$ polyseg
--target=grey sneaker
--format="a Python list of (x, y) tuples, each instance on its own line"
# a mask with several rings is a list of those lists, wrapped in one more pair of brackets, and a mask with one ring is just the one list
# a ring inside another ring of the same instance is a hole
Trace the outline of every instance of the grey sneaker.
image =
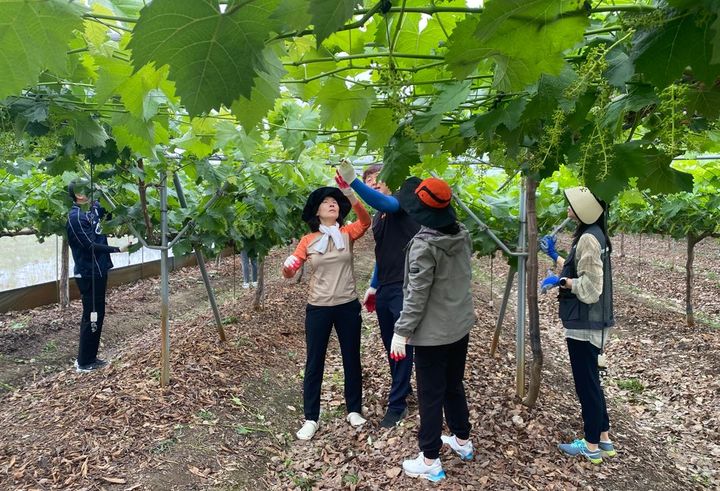
[(95, 371), (103, 368), (108, 365), (107, 361), (101, 359), (97, 359), (89, 364), (85, 365), (79, 365), (76, 359), (75, 366), (76, 372), (81, 373), (85, 373)]
[(461, 459), (465, 461), (469, 461), (473, 459), (474, 449), (471, 441), (469, 440), (463, 445), (459, 444), (455, 435), (450, 436), (442, 435), (441, 438), (442, 442), (450, 447)]

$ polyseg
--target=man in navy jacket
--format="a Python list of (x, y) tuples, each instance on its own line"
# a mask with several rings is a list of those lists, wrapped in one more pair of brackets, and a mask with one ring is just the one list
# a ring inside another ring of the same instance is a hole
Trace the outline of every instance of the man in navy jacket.
[(80, 326), (80, 335), (78, 357), (75, 365), (78, 372), (88, 372), (104, 367), (108, 362), (97, 358), (105, 311), (105, 300), (108, 272), (113, 266), (110, 253), (127, 252), (129, 244), (121, 247), (109, 246), (106, 236), (102, 234), (100, 221), (105, 216), (105, 211), (96, 200), (91, 205), (88, 197), (89, 187), (85, 181), (74, 181), (69, 184), (68, 190), (73, 203), (69, 213), (66, 228), (69, 245), (73, 254), (75, 279), (81, 294), (83, 310)]

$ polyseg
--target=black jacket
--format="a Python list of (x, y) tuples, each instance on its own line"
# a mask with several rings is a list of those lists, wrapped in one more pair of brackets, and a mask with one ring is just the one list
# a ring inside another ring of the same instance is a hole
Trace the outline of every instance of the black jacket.
[(101, 231), (100, 220), (105, 215), (105, 211), (96, 201), (86, 213), (77, 204), (73, 205), (69, 213), (66, 227), (68, 242), (72, 252), (74, 263), (74, 274), (82, 277), (105, 276), (108, 270), (114, 267), (109, 254), (120, 252), (119, 247), (109, 246), (106, 237)]

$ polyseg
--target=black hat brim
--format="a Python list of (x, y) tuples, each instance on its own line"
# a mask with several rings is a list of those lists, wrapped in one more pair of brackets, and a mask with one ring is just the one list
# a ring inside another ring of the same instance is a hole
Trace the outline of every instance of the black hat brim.
[(352, 206), (349, 200), (338, 188), (326, 186), (315, 190), (309, 195), (302, 213), (302, 219), (307, 223), (315, 217), (317, 216), (317, 212), (320, 205), (325, 198), (329, 196), (334, 198), (337, 202), (339, 206), (339, 218), (344, 219), (351, 210)]
[(416, 177), (410, 177), (405, 181), (396, 195), (401, 207), (417, 223), (424, 226), (435, 229), (446, 227), (456, 222), (457, 219), (455, 211), (451, 204), (444, 208), (434, 208), (424, 205), (415, 193), (415, 191), (422, 181)]

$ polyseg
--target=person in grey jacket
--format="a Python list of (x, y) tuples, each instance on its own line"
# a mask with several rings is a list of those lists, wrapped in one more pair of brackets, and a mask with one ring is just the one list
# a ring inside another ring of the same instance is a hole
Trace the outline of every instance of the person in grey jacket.
[[(397, 194), (401, 206), (422, 227), (408, 244), (405, 261), (403, 309), (395, 326), (391, 347), (391, 358), (402, 359), (405, 355), (405, 347), (408, 343), (414, 347), (417, 390), (421, 424), (418, 436), (420, 452), (416, 458), (403, 461), (405, 475), (438, 481), (446, 477), (438, 455), (442, 445), (447, 444), (464, 460), (471, 460), (473, 456), (468, 407), (463, 383), (470, 331), (475, 322), (475, 317), (471, 291), (471, 266), (472, 244), (469, 234), (463, 225), (458, 223), (451, 203), (452, 191), (446, 182), (436, 178), (425, 179), (409, 178)], [(450, 431), (450, 436), (442, 435), (443, 412)]]

